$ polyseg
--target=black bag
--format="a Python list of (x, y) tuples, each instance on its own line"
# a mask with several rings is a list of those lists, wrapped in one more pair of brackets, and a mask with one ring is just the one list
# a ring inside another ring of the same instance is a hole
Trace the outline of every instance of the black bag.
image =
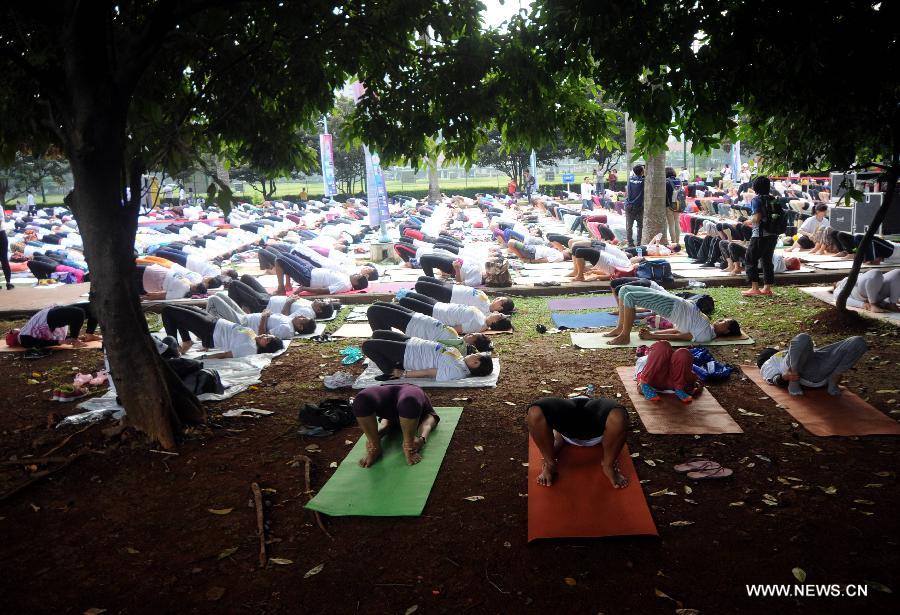
[(207, 393), (220, 394), (224, 393), (225, 388), (217, 371), (212, 369), (204, 368), (190, 374), (182, 379), (186, 387), (198, 396)]
[(654, 281), (661, 284), (670, 284), (674, 282), (670, 263), (664, 260), (659, 259), (657, 260), (647, 260), (640, 263), (637, 266), (635, 275), (640, 278)]
[(345, 399), (324, 399), (319, 405), (307, 404), (299, 411), (299, 421), (306, 426), (322, 428), (329, 431), (335, 431), (352, 424), (355, 420), (350, 403)]
[(769, 195), (763, 195), (759, 197), (761, 202), (760, 209), (760, 229), (770, 235), (779, 235), (784, 234), (787, 228), (787, 206), (788, 199), (784, 198), (774, 198)]

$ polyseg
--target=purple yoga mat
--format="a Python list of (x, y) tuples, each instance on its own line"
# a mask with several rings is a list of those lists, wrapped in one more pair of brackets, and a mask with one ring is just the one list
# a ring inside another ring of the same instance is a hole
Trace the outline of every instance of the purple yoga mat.
[(613, 294), (599, 296), (561, 299), (556, 299), (548, 301), (548, 308), (552, 311), (569, 311), (585, 309), (617, 307), (617, 301)]

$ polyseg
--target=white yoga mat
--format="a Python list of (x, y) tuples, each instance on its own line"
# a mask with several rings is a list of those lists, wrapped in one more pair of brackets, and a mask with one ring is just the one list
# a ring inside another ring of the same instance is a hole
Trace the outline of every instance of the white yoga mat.
[(459, 380), (444, 382), (438, 382), (432, 379), (412, 378), (395, 379), (386, 381), (379, 381), (374, 378), (382, 373), (373, 363), (369, 362), (364, 371), (353, 384), (353, 389), (361, 389), (384, 384), (398, 384), (405, 383), (414, 384), (424, 388), (496, 388), (500, 373), (500, 365), (499, 358), (493, 357), (494, 367), (492, 373), (486, 376), (478, 377), (471, 377)]

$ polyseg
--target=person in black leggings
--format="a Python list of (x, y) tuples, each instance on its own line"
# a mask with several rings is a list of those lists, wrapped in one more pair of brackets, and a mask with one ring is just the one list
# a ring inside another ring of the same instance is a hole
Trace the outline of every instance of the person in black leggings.
[[(841, 257), (845, 257), (856, 252), (862, 242), (863, 234), (853, 234), (846, 232), (832, 229), (831, 234), (832, 242), (838, 245), (841, 250), (836, 256)], [(892, 256), (894, 251), (894, 244), (879, 237), (873, 237), (868, 252), (865, 256), (865, 262), (879, 262), (884, 259)]]
[(420, 276), (415, 285), (415, 292), (430, 297), (440, 302), (449, 303), (453, 302), (454, 287), (458, 287), (465, 291), (467, 295), (472, 295), (470, 299), (477, 295), (481, 297), (482, 301), (458, 301), (467, 305), (474, 305), (483, 311), (487, 308), (487, 312), (498, 312), (509, 315), (514, 311), (514, 303), (509, 297), (501, 296), (488, 303), (482, 300), (487, 297), (482, 291), (463, 285), (448, 281), (446, 282), (430, 276)]
[[(5, 230), (1, 229), (4, 221), (0, 220), (0, 265), (1, 263), (6, 282), (6, 288), (11, 291), (14, 287), (11, 281), (11, 269), (8, 258), (9, 256), (9, 244), (7, 235)], [(0, 217), (2, 217), (4, 213), (0, 212)]]
[[(84, 323), (86, 315), (81, 307), (73, 305), (71, 306), (58, 306), (43, 310), (34, 315), (22, 329), (28, 333), (17, 332), (19, 345), (26, 348), (42, 348), (60, 345), (60, 335), (54, 335), (56, 331), (64, 327), (69, 327), (64, 342), (74, 347), (82, 347), (86, 344), (79, 339), (81, 328)], [(46, 328), (41, 326), (45, 320)], [(96, 329), (96, 320), (93, 325)]]
[(419, 260), (419, 264), (426, 276), (434, 277), (434, 269), (437, 269), (451, 276), (455, 276), (455, 271), (453, 264), (456, 258), (437, 254), (424, 254)]
[[(489, 353), (468, 354), (464, 356), (456, 350), (447, 348), (438, 343), (410, 337), (395, 331), (376, 330), (361, 346), (363, 352), (379, 369), (383, 373), (376, 380), (388, 380), (398, 378), (440, 378), (439, 362), (446, 361), (463, 363), (469, 373), (465, 375), (458, 373), (460, 378), (471, 376), (477, 377), (490, 375), (493, 370), (493, 361)], [(408, 343), (417, 344), (433, 344), (441, 348), (443, 352), (435, 352), (431, 366), (407, 365), (406, 352)]]
[[(439, 321), (435, 319), (398, 304), (377, 301), (367, 309), (368, 320), (372, 331), (397, 329), (412, 337), (442, 342), (446, 345), (456, 348), (465, 354), (471, 354), (470, 349), (474, 352), (487, 352), (493, 349), (492, 345), (487, 336), (482, 333), (474, 333), (466, 334), (461, 337), (454, 331)], [(419, 317), (413, 327), (408, 326), (415, 316)]]
[[(167, 335), (177, 340), (179, 335), (182, 341), (181, 352), (186, 352), (193, 343), (191, 337), (192, 333), (200, 338), (202, 345), (206, 348), (212, 348), (216, 346), (215, 335), (217, 323), (220, 319), (195, 306), (167, 305), (161, 312), (163, 325)], [(283, 341), (270, 334), (255, 335), (257, 353), (273, 353), (285, 347)], [(231, 356), (231, 348), (225, 348), (223, 353), (209, 357), (218, 358), (223, 355)], [(230, 326), (237, 323), (226, 323)]]
[[(228, 296), (249, 313), (258, 313), (268, 309), (271, 296), (255, 277), (245, 273), (241, 278), (230, 283), (228, 290)], [(326, 319), (331, 317), (334, 312), (334, 308), (330, 302), (320, 299), (316, 299), (311, 302), (311, 307), (317, 319)]]
[[(774, 283), (774, 267), (773, 256), (778, 240), (778, 235), (766, 232), (762, 227), (762, 209), (765, 205), (764, 200), (772, 198), (770, 194), (770, 181), (768, 177), (760, 176), (753, 181), (753, 189), (756, 194), (751, 204), (755, 212), (750, 220), (753, 226), (753, 235), (750, 240), (746, 257), (746, 272), (748, 280), (751, 284), (751, 288), (741, 293), (745, 296), (758, 295), (772, 295), (771, 287)], [(762, 261), (764, 276), (764, 284), (761, 290), (759, 286), (759, 261)]]
[(558, 470), (558, 460), (561, 449), (567, 445), (590, 447), (602, 444), (603, 451), (600, 469), (616, 489), (628, 486), (628, 479), (623, 475), (618, 463), (618, 459), (623, 449), (629, 427), (629, 421), (626, 409), (614, 399), (579, 397), (568, 399), (547, 397), (535, 400), (527, 408), (526, 421), (529, 432), (542, 456), (542, 469), (537, 479), (539, 485), (551, 487)]

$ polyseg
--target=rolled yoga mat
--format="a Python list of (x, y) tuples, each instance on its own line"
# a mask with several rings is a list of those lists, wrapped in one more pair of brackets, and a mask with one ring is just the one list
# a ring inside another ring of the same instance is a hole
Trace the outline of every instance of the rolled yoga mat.
[(402, 449), (402, 437), (397, 429), (382, 439), (383, 455), (373, 466), (366, 468), (359, 467), (358, 462), (366, 453), (366, 436), (361, 437), (316, 496), (305, 507), (333, 516), (417, 516), (421, 515), (461, 415), (462, 407), (437, 407), (436, 411), (440, 419), (421, 452), (422, 462), (412, 466), (407, 465)]
[(548, 301), (548, 308), (552, 311), (571, 311), (584, 309), (617, 307), (617, 298), (610, 294), (590, 297), (580, 297), (564, 299), (556, 299)]

